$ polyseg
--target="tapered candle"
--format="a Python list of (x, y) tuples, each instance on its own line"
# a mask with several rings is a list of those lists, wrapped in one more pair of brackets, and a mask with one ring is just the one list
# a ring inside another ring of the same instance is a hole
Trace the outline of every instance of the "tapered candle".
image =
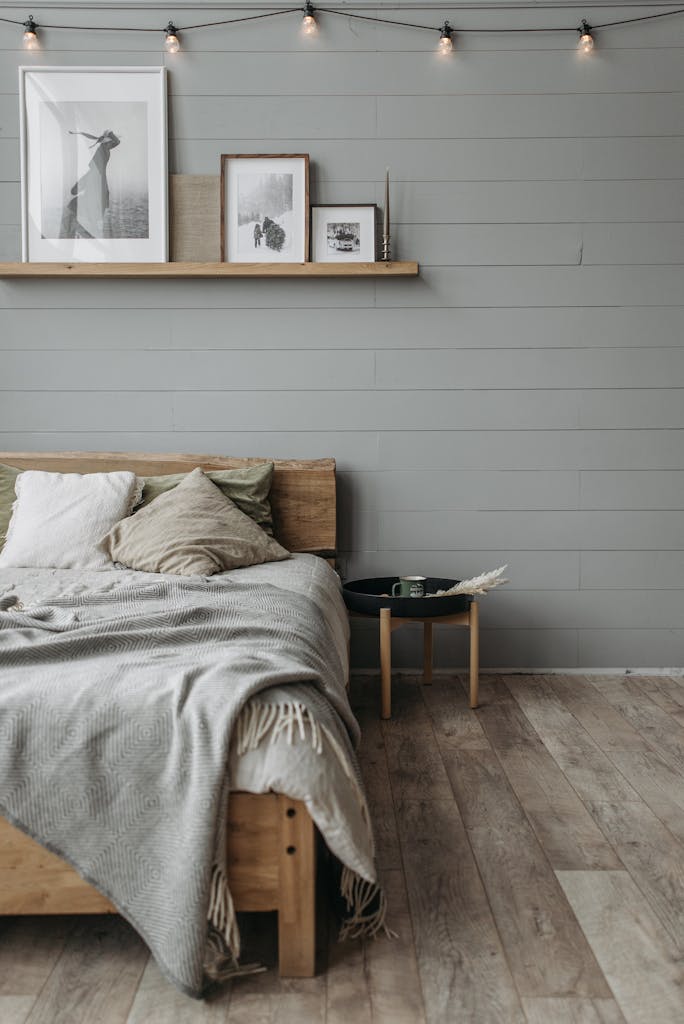
[(384, 223), (383, 234), (385, 239), (388, 239), (390, 235), (390, 213), (389, 190), (389, 168), (386, 168), (385, 193), (384, 218)]

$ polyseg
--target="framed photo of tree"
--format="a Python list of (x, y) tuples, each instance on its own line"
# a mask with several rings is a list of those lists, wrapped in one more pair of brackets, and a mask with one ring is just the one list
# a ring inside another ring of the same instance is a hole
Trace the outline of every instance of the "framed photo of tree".
[(226, 262), (272, 263), (277, 262), (308, 262), (309, 256), (309, 154), (222, 154), (221, 159), (221, 259)]
[(163, 67), (62, 67), (19, 67), (21, 128), (22, 256), (24, 261), (91, 262), (167, 262), (168, 256), (166, 71)]

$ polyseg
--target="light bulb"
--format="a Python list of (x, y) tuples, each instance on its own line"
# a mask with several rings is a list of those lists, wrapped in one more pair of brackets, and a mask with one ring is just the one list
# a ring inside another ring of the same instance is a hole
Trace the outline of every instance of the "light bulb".
[(24, 22), (23, 43), (25, 49), (30, 50), (38, 49), (37, 25), (34, 21), (32, 16), (31, 16)]
[(578, 28), (579, 36), (578, 47), (580, 52), (584, 54), (590, 53), (594, 48), (595, 43), (591, 31), (591, 27), (584, 19), (579, 30)]
[(304, 9), (305, 11), (302, 21), (302, 33), (305, 35), (312, 35), (316, 33), (317, 29), (317, 22), (315, 16), (314, 6), (308, 1)]
[(165, 39), (164, 43), (166, 51), (169, 53), (178, 53), (180, 49), (180, 42), (178, 37), (177, 30), (173, 23), (169, 22), (165, 30)]
[(449, 55), (453, 50), (453, 31), (447, 20), (442, 27), (438, 46), (438, 50), (441, 55)]

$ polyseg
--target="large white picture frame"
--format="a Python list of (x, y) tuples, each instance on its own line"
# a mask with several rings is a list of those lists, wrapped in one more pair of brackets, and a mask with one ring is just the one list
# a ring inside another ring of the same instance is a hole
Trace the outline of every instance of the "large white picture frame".
[(19, 67), (22, 212), (22, 260), (33, 262), (166, 262), (168, 258), (167, 133), (166, 68), (160, 67), (29, 67)]

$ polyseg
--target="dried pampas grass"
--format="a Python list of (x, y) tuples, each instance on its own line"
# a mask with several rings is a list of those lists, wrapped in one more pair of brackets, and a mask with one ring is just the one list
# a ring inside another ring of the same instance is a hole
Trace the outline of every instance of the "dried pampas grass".
[(507, 569), (507, 564), (492, 571), (481, 574), (468, 580), (461, 581), (453, 587), (447, 590), (438, 590), (434, 596), (479, 595), (484, 594), (493, 589), (510, 581), (502, 577), (503, 572)]

